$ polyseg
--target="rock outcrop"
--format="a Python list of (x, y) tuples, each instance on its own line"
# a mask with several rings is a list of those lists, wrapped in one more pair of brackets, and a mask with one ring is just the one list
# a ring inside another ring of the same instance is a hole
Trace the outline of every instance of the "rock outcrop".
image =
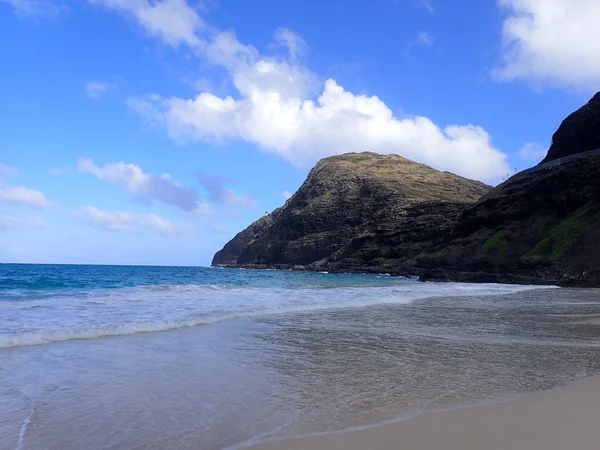
[(419, 164), (396, 155), (381, 155), (373, 153), (361, 153), (336, 156), (321, 160), (310, 173), (305, 182), (283, 207), (260, 219), (229, 242), (213, 259), (213, 265), (244, 267), (305, 268), (317, 270), (345, 270), (380, 271), (406, 261), (422, 252), (426, 246), (436, 243), (443, 235), (451, 230), (465, 207), (475, 202), (491, 188), (487, 185)]
[(541, 163), (547, 162), (575, 154), (600, 149), (600, 92), (598, 92), (588, 103), (568, 116), (561, 124), (553, 136), (551, 146), (546, 156)]
[(586, 104), (564, 120), (554, 135), (552, 146), (542, 164), (518, 174), (494, 188), (394, 156), (384, 156), (371, 153), (341, 155), (320, 161), (299, 190), (283, 207), (256, 222), (236, 237), (214, 256), (213, 264), (236, 267), (265, 267), (339, 271), (384, 272), (396, 275), (418, 275), (422, 280), (529, 283), (580, 286), (600, 286), (600, 152), (591, 151), (600, 148), (600, 92)]

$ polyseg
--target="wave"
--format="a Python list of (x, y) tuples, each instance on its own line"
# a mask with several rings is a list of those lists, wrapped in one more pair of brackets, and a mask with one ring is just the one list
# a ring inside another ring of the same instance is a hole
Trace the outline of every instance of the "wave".
[[(104, 337), (156, 332), (212, 324), (223, 321), (264, 316), (340, 309), (359, 308), (386, 304), (403, 305), (428, 298), (509, 294), (541, 288), (538, 286), (500, 285), (477, 285), (429, 283), (405, 283), (392, 286), (368, 287), (349, 286), (325, 289), (320, 287), (293, 289), (280, 287), (276, 288), (223, 285), (157, 285), (96, 292), (76, 299), (71, 297), (24, 304), (7, 303), (2, 307), (3, 318), (13, 327), (4, 334), (0, 333), (0, 348), (38, 345), (64, 341), (94, 339)], [(31, 329), (32, 323), (43, 324), (45, 329)]]

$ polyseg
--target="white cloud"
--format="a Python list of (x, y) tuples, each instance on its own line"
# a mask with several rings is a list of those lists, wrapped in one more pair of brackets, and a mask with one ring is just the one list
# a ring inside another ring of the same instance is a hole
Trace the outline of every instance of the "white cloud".
[(21, 17), (50, 17), (55, 16), (65, 9), (65, 6), (49, 0), (0, 0), (0, 3), (7, 3), (12, 6), (16, 14)]
[(14, 167), (6, 165), (1, 162), (0, 163), (0, 182), (9, 180), (10, 179), (17, 176), (20, 172)]
[(524, 80), (538, 85), (545, 84), (564, 86), (577, 89), (595, 91), (600, 88), (600, 48), (597, 44), (600, 40), (600, 2), (593, 0), (499, 0), (499, 4), (506, 9), (507, 15), (503, 24), (504, 63), (494, 74), (501, 80)]
[(110, 211), (100, 210), (91, 206), (87, 206), (73, 212), (74, 218), (79, 221), (88, 225), (114, 231), (138, 232), (145, 230), (156, 232), (164, 236), (188, 236), (196, 234), (197, 230), (193, 225), (187, 224), (175, 224), (168, 220), (155, 214), (149, 214), (119, 211)]
[(196, 177), (199, 184), (208, 191), (210, 200), (218, 204), (221, 204), (229, 206), (238, 206), (250, 208), (256, 207), (256, 201), (254, 197), (248, 194), (240, 195), (230, 188), (226, 188), (224, 185), (230, 181), (227, 177), (221, 176), (212, 176), (200, 173), (198, 173)]
[(1, 215), (0, 216), (0, 230), (7, 230), (12, 229), (18, 227), (19, 223), (18, 219), (15, 218), (11, 216)]
[[(373, 151), (385, 154), (395, 153), (440, 169), (449, 170), (462, 175), (489, 181), (500, 178), (507, 170), (506, 156), (491, 145), (491, 137), (482, 127), (451, 125), (442, 129), (426, 117), (412, 117), (396, 118), (387, 105), (375, 96), (356, 95), (345, 90), (332, 79), (327, 80), (323, 92), (316, 102), (286, 93), (286, 89), (262, 87), (260, 83), (243, 84), (247, 79), (234, 81), (243, 97), (239, 101), (230, 97), (222, 98), (203, 92), (190, 101), (178, 98), (163, 99), (153, 104), (162, 110), (164, 123), (170, 136), (179, 142), (210, 141), (225, 139), (241, 139), (258, 144), (264, 151), (273, 153), (298, 166), (309, 166), (322, 157), (348, 152)], [(286, 73), (281, 67), (261, 60), (255, 70), (270, 74), (279, 70)]]
[(533, 161), (537, 160), (538, 161), (544, 158), (547, 152), (547, 149), (536, 143), (529, 142), (525, 144), (518, 150), (518, 154), (521, 159), (527, 161)]
[(42, 209), (50, 207), (52, 205), (41, 192), (20, 186), (9, 186), (3, 189), (0, 189), (0, 202), (6, 202), (28, 207), (35, 209)]
[(282, 27), (276, 30), (274, 36), (276, 43), (287, 48), (291, 62), (295, 62), (298, 56), (300, 56), (306, 52), (307, 46), (304, 40), (296, 33), (291, 30)]
[(421, 0), (423, 5), (430, 13), (434, 13), (435, 11), (435, 9), (431, 0)]
[(14, 217), (5, 215), (0, 215), (0, 230), (6, 230), (10, 229), (30, 227), (37, 228), (41, 228), (46, 226), (46, 222), (41, 218), (37, 216), (31, 216), (26, 219), (18, 219)]
[(171, 45), (176, 47), (183, 43), (193, 47), (200, 45), (202, 40), (195, 34), (205, 26), (194, 9), (189, 6), (185, 0), (87, 0), (92, 3), (116, 10), (134, 17), (142, 28), (151, 35), (161, 38)]
[(282, 195), (285, 200), (288, 200), (293, 194), (290, 192), (286, 190), (283, 193), (282, 191)]
[(27, 224), (32, 227), (37, 228), (42, 228), (46, 226), (47, 224), (45, 220), (38, 216), (30, 216), (28, 219)]
[(106, 93), (115, 87), (110, 83), (106, 82), (90, 81), (85, 84), (85, 89), (86, 93), (90, 98), (94, 99), (98, 99), (102, 97)]
[[(191, 99), (153, 95), (146, 98), (129, 99), (128, 104), (150, 122), (165, 128), (170, 136), (179, 143), (202, 141), (215, 142), (234, 140), (243, 140), (257, 144), (262, 150), (276, 155), (298, 166), (310, 166), (323, 157), (346, 152), (372, 151), (386, 154), (395, 153), (440, 169), (487, 181), (498, 181), (509, 169), (506, 155), (492, 146), (490, 136), (483, 128), (469, 124), (440, 127), (427, 118), (418, 116), (395, 117), (390, 108), (377, 96), (358, 95), (345, 90), (332, 79), (320, 84), (321, 94), (314, 98), (316, 75), (295, 61), (298, 40), (287, 32), (280, 31), (274, 36), (281, 42), (286, 42), (292, 56), (284, 60), (260, 55), (256, 48), (240, 43), (232, 32), (213, 31), (203, 24), (196, 12), (190, 9), (187, 25), (180, 30), (188, 30), (177, 38), (173, 36), (167, 7), (186, 8), (184, 0), (157, 2), (152, 6), (144, 0), (92, 0), (133, 14), (147, 31), (164, 39), (167, 43), (189, 45), (198, 56), (227, 69), (237, 95), (220, 97), (208, 92), (200, 92)], [(133, 4), (147, 7), (164, 7), (165, 16), (161, 22), (147, 23)], [(421, 39), (431, 43), (431, 38), (422, 34)], [(172, 11), (173, 21), (180, 17), (176, 11)]]
[(417, 38), (417, 42), (427, 46), (431, 46), (435, 42), (435, 38), (427, 32), (422, 31), (418, 33)]
[(158, 176), (144, 173), (139, 166), (123, 162), (107, 164), (103, 167), (96, 166), (92, 158), (80, 158), (77, 163), (78, 170), (91, 174), (102, 180), (123, 186), (135, 200), (144, 203), (160, 202), (174, 206), (188, 212), (210, 211), (199, 200), (196, 192), (193, 188), (184, 186), (175, 180), (168, 173)]

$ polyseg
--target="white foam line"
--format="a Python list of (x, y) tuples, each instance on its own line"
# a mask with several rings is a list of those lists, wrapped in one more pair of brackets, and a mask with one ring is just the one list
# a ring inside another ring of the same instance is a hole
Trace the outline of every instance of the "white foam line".
[(17, 443), (16, 450), (24, 450), (25, 438), (26, 432), (35, 412), (35, 401), (32, 401), (29, 415), (26, 418), (21, 426)]

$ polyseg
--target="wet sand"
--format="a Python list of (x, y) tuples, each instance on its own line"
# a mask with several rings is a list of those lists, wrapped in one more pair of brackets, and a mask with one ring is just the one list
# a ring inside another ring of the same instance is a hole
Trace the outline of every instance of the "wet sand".
[(567, 386), (544, 392), (536, 393), (502, 403), (427, 414), (394, 424), (363, 430), (280, 441), (249, 447), (254, 450), (458, 450), (599, 450), (600, 444), (600, 377), (589, 377)]

